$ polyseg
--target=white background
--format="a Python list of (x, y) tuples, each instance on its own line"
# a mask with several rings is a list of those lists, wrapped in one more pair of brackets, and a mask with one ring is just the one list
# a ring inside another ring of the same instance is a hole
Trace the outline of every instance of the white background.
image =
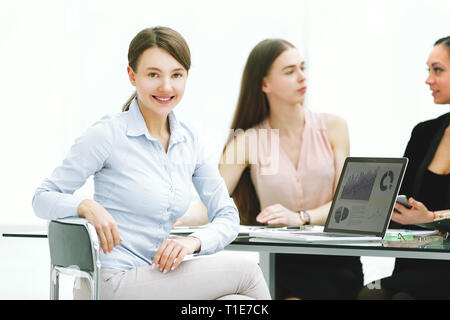
[[(349, 125), (352, 156), (401, 156), (415, 124), (449, 111), (449, 105), (434, 106), (428, 87), (424, 83), (427, 75), (425, 63), (434, 41), (450, 34), (450, 2), (446, 0), (379, 0), (373, 1), (337, 0), (230, 0), (226, 1), (194, 0), (165, 1), (133, 0), (122, 1), (102, 0), (17, 0), (0, 2), (0, 89), (1, 115), (0, 120), (1, 172), (0, 195), (2, 207), (0, 214), (0, 231), (5, 226), (41, 223), (32, 213), (31, 202), (35, 189), (61, 161), (77, 136), (105, 114), (120, 112), (122, 105), (133, 91), (126, 74), (128, 44), (136, 33), (149, 26), (162, 25), (172, 27), (185, 37), (192, 52), (192, 65), (184, 99), (176, 109), (177, 117), (195, 126), (207, 137), (211, 146), (219, 150), (223, 147), (236, 104), (243, 67), (250, 50), (262, 39), (274, 37), (287, 39), (299, 48), (306, 61), (308, 84), (306, 106), (315, 111), (333, 113), (345, 118)], [(90, 193), (89, 183), (85, 193)]]
[(149, 26), (162, 25), (173, 27), (186, 38), (192, 53), (192, 64), (184, 100), (175, 108), (179, 118), (197, 127), (208, 138), (211, 145), (219, 150), (223, 147), (236, 104), (243, 67), (250, 50), (260, 41), (269, 37), (285, 38), (298, 47), (305, 58), (309, 85), (306, 105), (313, 110), (337, 114), (346, 119), (350, 130), (351, 156), (401, 156), (415, 124), (448, 111), (450, 106), (434, 106), (428, 87), (425, 83), (427, 57), (434, 41), (450, 33), (450, 2), (445, 0), (394, 0), (360, 1), (356, 0), (272, 1), (263, 0), (227, 1), (160, 1), (22, 0), (0, 2), (0, 88), (2, 115), (0, 119), (0, 134), (2, 153), (0, 158), (2, 206), (0, 224), (35, 222), (31, 206), (34, 190), (62, 159), (77, 136), (105, 114), (120, 112), (122, 105), (133, 91), (126, 74), (128, 44), (137, 32)]

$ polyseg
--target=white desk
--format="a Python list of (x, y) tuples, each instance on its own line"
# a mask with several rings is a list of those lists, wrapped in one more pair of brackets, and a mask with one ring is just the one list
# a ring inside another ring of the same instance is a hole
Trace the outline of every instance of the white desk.
[[(433, 236), (425, 237), (423, 241), (414, 240), (400, 241), (383, 241), (380, 246), (365, 245), (364, 243), (339, 245), (335, 244), (322, 244), (300, 243), (288, 242), (280, 240), (266, 240), (260, 239), (256, 242), (252, 241), (250, 237), (246, 236), (240, 236), (224, 249), (228, 250), (239, 251), (259, 252), (260, 258), (260, 265), (272, 296), (274, 298), (275, 286), (275, 253), (332, 255), (347, 256), (364, 256), (387, 257), (403, 258), (426, 259), (450, 260), (450, 240), (445, 240), (439, 236)], [(27, 230), (22, 232), (15, 230), (10, 232), (3, 232), (3, 237), (18, 237), (47, 238), (46, 230)], [(188, 235), (190, 232), (186, 230), (187, 231), (175, 233)]]
[(367, 256), (386, 257), (405, 258), (450, 260), (450, 240), (445, 240), (439, 236), (430, 236), (422, 239), (416, 238), (414, 240), (400, 241), (383, 241), (380, 246), (364, 245), (364, 243), (339, 245), (333, 244), (320, 244), (300, 243), (272, 240), (258, 239), (258, 242), (252, 242), (251, 237), (238, 237), (233, 243), (226, 247), (227, 250), (242, 251), (257, 251), (260, 255), (260, 265), (272, 296), (274, 298), (275, 286), (275, 253), (305, 254), (329, 255), (350, 256)]

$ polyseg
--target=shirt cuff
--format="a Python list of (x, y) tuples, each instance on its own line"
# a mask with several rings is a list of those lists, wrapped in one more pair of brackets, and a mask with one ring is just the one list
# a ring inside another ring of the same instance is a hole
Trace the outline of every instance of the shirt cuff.
[(51, 211), (50, 214), (51, 219), (58, 219), (68, 217), (78, 217), (78, 208), (81, 202), (87, 198), (83, 195), (60, 194)]
[(189, 236), (194, 237), (199, 239), (201, 243), (200, 250), (198, 253), (200, 255), (206, 255), (214, 253), (219, 250), (216, 250), (217, 246), (217, 236), (214, 231), (205, 229), (203, 229), (195, 232), (189, 235)]

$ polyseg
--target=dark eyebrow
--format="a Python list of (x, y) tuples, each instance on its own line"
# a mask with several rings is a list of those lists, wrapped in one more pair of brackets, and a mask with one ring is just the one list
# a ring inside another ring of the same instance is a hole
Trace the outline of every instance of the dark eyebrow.
[[(298, 66), (294, 64), (295, 65), (289, 65), (283, 68), (282, 70), (284, 70), (290, 68)], [(299, 64), (302, 66), (304, 66), (305, 62), (303, 61)]]
[(442, 65), (442, 63), (438, 62), (433, 62), (431, 63), (427, 61), (426, 64), (427, 65), (435, 66), (436, 65)]
[[(149, 67), (145, 70), (153, 70), (157, 71), (162, 72), (162, 70), (158, 68), (154, 67)], [(175, 68), (177, 69), (173, 69), (171, 72), (183, 71), (186, 69), (182, 68)]]

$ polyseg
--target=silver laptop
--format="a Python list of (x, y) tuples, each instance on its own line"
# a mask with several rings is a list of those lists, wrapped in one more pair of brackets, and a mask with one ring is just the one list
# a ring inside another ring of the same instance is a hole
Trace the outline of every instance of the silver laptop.
[(348, 157), (345, 161), (327, 219), (322, 232), (303, 230), (260, 230), (250, 233), (250, 236), (276, 239), (318, 243), (318, 242), (343, 241), (361, 241), (382, 240), (386, 232), (405, 171), (408, 162), (408, 158), (374, 158)]

